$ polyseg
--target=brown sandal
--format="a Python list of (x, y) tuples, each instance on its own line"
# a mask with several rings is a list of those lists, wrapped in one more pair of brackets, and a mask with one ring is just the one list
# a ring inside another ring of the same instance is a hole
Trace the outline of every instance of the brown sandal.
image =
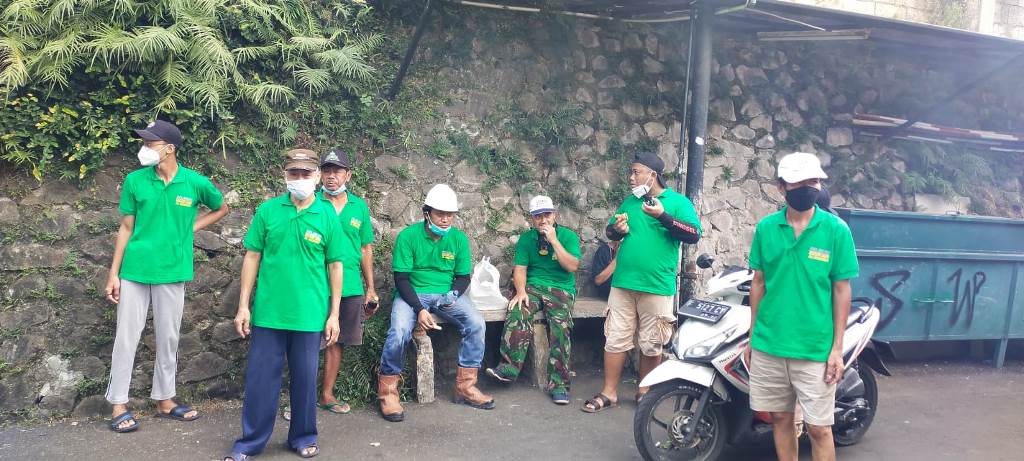
[(618, 406), (617, 402), (613, 401), (603, 394), (599, 393), (592, 398), (587, 400), (581, 408), (581, 411), (589, 413), (596, 413), (609, 408), (613, 408)]

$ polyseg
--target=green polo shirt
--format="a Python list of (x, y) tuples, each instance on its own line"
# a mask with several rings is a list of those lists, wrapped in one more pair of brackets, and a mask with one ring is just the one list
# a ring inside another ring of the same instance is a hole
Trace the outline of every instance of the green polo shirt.
[(833, 341), (832, 282), (858, 277), (859, 269), (852, 235), (846, 223), (836, 216), (817, 208), (810, 222), (798, 239), (794, 238), (794, 229), (786, 221), (786, 208), (761, 219), (757, 225), (750, 252), (750, 268), (764, 272), (766, 293), (759, 305), (751, 343), (753, 348), (775, 356), (823, 362), (827, 360)]
[(365, 294), (361, 272), (362, 246), (372, 244), (374, 239), (369, 209), (365, 201), (349, 191), (345, 192), (349, 199), (339, 214), (323, 192), (319, 190), (317, 194), (319, 198), (327, 203), (337, 214), (341, 230), (344, 237), (342, 262), (343, 266), (343, 297), (356, 296)]
[(179, 169), (172, 180), (165, 185), (154, 167), (143, 168), (126, 175), (118, 208), (121, 214), (135, 216), (135, 225), (125, 250), (119, 274), (122, 279), (147, 284), (177, 283), (193, 280), (193, 228), (200, 203), (213, 210), (219, 209), (223, 203), (223, 196), (209, 179), (192, 170), (179, 165)]
[[(617, 264), (611, 280), (611, 287), (627, 289), (660, 295), (672, 295), (677, 291), (676, 274), (680, 242), (672, 238), (668, 230), (656, 219), (644, 213), (642, 209), (643, 201), (631, 195), (624, 201), (615, 214), (627, 213), (629, 230), (622, 242), (617, 257)], [(700, 233), (700, 223), (693, 205), (687, 197), (677, 193), (670, 188), (666, 188), (657, 197), (668, 214), (676, 219), (691, 225)], [(614, 214), (609, 221), (610, 225), (615, 219)]]
[(393, 271), (410, 273), (410, 281), (417, 294), (443, 294), (449, 291), (456, 275), (469, 275), (472, 268), (469, 240), (465, 233), (453, 226), (445, 236), (435, 241), (422, 220), (406, 227), (397, 235), (393, 250)]
[[(545, 254), (540, 254), (538, 248), (538, 241), (539, 235), (536, 229), (531, 229), (521, 234), (515, 248), (514, 265), (527, 267), (527, 283), (552, 288), (558, 288), (573, 294), (576, 293), (574, 273), (566, 271), (559, 263), (553, 249), (547, 249)], [(581, 257), (578, 235), (569, 228), (559, 225), (556, 229), (556, 236), (567, 252), (577, 258)]]
[(262, 254), (252, 311), (252, 325), (267, 328), (311, 332), (322, 331), (328, 315), (330, 292), (327, 264), (342, 261), (346, 243), (333, 208), (327, 201), (317, 200), (300, 212), (288, 197), (288, 193), (266, 201), (258, 207), (245, 237), (244, 246), (248, 249)]

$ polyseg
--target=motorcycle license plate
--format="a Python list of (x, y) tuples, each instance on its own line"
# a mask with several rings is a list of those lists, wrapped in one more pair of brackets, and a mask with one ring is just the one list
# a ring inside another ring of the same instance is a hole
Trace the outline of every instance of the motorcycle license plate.
[(679, 314), (686, 317), (708, 322), (712, 323), (716, 323), (732, 308), (729, 305), (695, 299), (690, 299), (680, 307)]

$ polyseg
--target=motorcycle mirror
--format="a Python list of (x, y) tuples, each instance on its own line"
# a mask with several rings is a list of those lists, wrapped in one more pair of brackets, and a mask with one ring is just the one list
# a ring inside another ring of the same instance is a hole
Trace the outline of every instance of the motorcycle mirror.
[(696, 265), (702, 269), (706, 269), (711, 268), (714, 262), (714, 258), (707, 254), (702, 254), (698, 256), (696, 261)]

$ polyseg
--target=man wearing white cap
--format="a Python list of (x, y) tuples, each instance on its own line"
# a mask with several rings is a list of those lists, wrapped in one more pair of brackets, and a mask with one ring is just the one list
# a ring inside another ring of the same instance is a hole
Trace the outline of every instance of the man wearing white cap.
[(858, 276), (859, 268), (851, 232), (840, 218), (822, 210), (816, 204), (826, 175), (815, 156), (807, 153), (793, 153), (781, 158), (778, 168), (778, 188), (787, 201), (784, 209), (765, 217), (757, 225), (750, 252), (749, 265), (755, 272), (750, 292), (751, 320), (750, 345), (744, 355), (749, 368), (751, 409), (771, 413), (776, 450), (779, 460), (798, 459), (798, 448), (794, 424), (794, 407), (799, 403), (812, 444), (814, 460), (835, 460), (835, 453), (831, 429), (836, 385), (843, 372), (842, 342), (851, 302), (850, 279)]
[(462, 337), (459, 352), (454, 401), (489, 411), (495, 407), (493, 399), (479, 390), (476, 385), (484, 354), (485, 322), (478, 311), (464, 294), (469, 285), (471, 268), (470, 242), (466, 234), (452, 224), (459, 209), (455, 192), (446, 184), (437, 184), (428, 191), (422, 208), (424, 219), (405, 228), (397, 235), (394, 245), (392, 266), (397, 294), (394, 298), (389, 328), (382, 353), (378, 383), (378, 396), (382, 416), (388, 421), (397, 422), (404, 420), (404, 411), (400, 404), (398, 385), (404, 362), (404, 352), (416, 325), (426, 330), (440, 328), (433, 319), (432, 313), (438, 315), (459, 331)]
[(520, 236), (515, 249), (513, 278), (516, 294), (509, 303), (505, 327), (500, 348), (501, 362), (497, 367), (485, 370), (488, 375), (502, 383), (510, 383), (518, 377), (533, 339), (532, 330), (533, 320), (537, 312), (543, 312), (547, 321), (550, 350), (548, 361), (548, 390), (554, 404), (563, 405), (569, 404), (569, 395), (572, 312), (576, 289), (574, 272), (579, 268), (580, 249), (579, 238), (575, 232), (556, 223), (557, 213), (550, 197), (539, 195), (530, 200), (529, 209), (533, 228)]

